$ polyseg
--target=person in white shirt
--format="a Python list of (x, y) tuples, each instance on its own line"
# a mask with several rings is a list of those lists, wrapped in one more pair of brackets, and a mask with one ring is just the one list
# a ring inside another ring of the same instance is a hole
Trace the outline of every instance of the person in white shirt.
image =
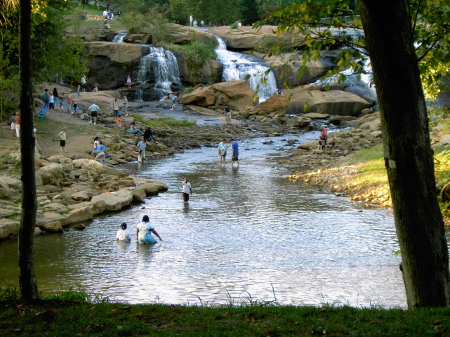
[(190, 195), (192, 192), (191, 188), (191, 184), (189, 183), (187, 178), (184, 178), (184, 180), (182, 183), (182, 190), (183, 198), (184, 202), (188, 202), (189, 200)]
[(118, 231), (116, 235), (116, 240), (123, 241), (131, 241), (131, 236), (128, 230), (127, 229), (127, 225), (126, 223), (122, 223), (121, 225), (121, 229), (119, 230)]

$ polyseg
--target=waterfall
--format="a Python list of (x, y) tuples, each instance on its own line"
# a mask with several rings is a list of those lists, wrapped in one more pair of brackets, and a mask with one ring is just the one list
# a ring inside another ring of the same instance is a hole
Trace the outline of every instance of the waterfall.
[(159, 94), (160, 101), (173, 91), (171, 87), (174, 84), (179, 85), (181, 84), (180, 80), (177, 60), (171, 52), (160, 47), (149, 46), (150, 53), (142, 57), (138, 74), (137, 81), (142, 84), (149, 82), (150, 80), (155, 83), (154, 88)]
[(119, 43), (123, 43), (123, 41), (124, 37), (128, 34), (126, 33), (117, 33), (114, 37), (112, 41), (112, 42)]
[(227, 81), (247, 79), (249, 84), (252, 89), (258, 92), (259, 102), (263, 102), (277, 91), (277, 87), (273, 70), (266, 74), (270, 67), (266, 65), (264, 61), (256, 57), (226, 50), (226, 45), (223, 39), (217, 36), (218, 44), (216, 51), (218, 57), (218, 61), (223, 65), (222, 81)]

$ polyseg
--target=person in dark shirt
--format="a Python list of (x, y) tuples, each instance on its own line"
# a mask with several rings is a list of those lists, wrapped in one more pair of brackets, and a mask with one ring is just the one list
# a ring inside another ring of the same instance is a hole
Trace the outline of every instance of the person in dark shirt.
[(152, 141), (156, 142), (155, 137), (153, 134), (153, 133), (150, 127), (146, 127), (148, 128), (144, 131), (144, 138), (149, 141), (154, 140)]

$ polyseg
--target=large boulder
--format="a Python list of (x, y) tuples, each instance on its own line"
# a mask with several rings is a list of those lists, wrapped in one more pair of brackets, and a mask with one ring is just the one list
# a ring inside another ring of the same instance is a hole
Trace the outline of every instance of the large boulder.
[(325, 91), (315, 90), (291, 89), (293, 90), (287, 90), (288, 95), (292, 94), (291, 98), (288, 104), (287, 111), (288, 114), (298, 114), (311, 112), (324, 113), (331, 115), (344, 115), (355, 116), (360, 114), (361, 110), (370, 107), (371, 104), (364, 99), (354, 94), (338, 90), (333, 90)]
[(279, 115), (285, 115), (287, 106), (288, 106), (288, 101), (286, 97), (282, 95), (274, 95), (263, 102), (258, 104), (253, 110), (255, 114), (260, 115), (266, 115), (270, 114), (275, 113)]
[(233, 29), (229, 26), (223, 26), (210, 28), (209, 31), (210, 32), (224, 38), (228, 49), (243, 51), (255, 49), (259, 44), (271, 44), (273, 40), (281, 44), (287, 44), (295, 46), (300, 46), (303, 44), (304, 40), (303, 36), (299, 34), (281, 33), (279, 37), (274, 31), (278, 28), (275, 26), (265, 25), (258, 29), (256, 29), (251, 26), (241, 26)]
[(228, 105), (231, 109), (238, 110), (245, 109), (254, 105), (253, 96), (254, 98), (255, 91), (251, 88), (246, 80), (234, 80), (236, 81), (223, 82), (214, 84), (210, 87), (215, 91), (216, 105)]
[(49, 185), (58, 184), (59, 182), (63, 177), (64, 166), (62, 164), (56, 163), (50, 163), (39, 169), (39, 170), (35, 173), (41, 177), (44, 185)]
[[(165, 39), (170, 42), (176, 44), (185, 44), (190, 42), (194, 38), (198, 39), (200, 35), (200, 37), (204, 35), (210, 36), (212, 35), (204, 30), (199, 29), (194, 27), (181, 25), (173, 23), (170, 23), (165, 26), (166, 31), (165, 35)], [(152, 32), (152, 29), (149, 30)]]
[(93, 205), (88, 205), (83, 207), (77, 208), (71, 211), (66, 215), (67, 219), (70, 224), (74, 224), (85, 221), (90, 220), (94, 217)]
[[(291, 87), (304, 84), (309, 83), (322, 76), (329, 70), (336, 66), (329, 58), (320, 58), (315, 61), (310, 61), (305, 64), (308, 68), (301, 77), (297, 76), (299, 68), (302, 64), (302, 54), (296, 53), (287, 53), (282, 56), (279, 55), (269, 56), (264, 55), (264, 61), (265, 60), (273, 69), (278, 88), (285, 87), (285, 82), (288, 82)], [(263, 58), (262, 54), (254, 53), (254, 54)]]
[(140, 59), (144, 55), (148, 54), (148, 47), (138, 44), (119, 43), (101, 42), (87, 42), (86, 45), (86, 54), (93, 56), (105, 57), (112, 61), (123, 64), (129, 63)]
[(11, 235), (18, 235), (19, 231), (20, 222), (18, 221), (6, 219), (0, 219), (0, 239), (3, 239), (8, 237)]
[(78, 159), (73, 161), (74, 168), (79, 169), (83, 168), (87, 170), (89, 175), (94, 177), (98, 177), (104, 175), (108, 175), (113, 176), (118, 178), (128, 176), (125, 172), (108, 166), (98, 162), (98, 161), (87, 159)]
[(182, 104), (188, 105), (189, 104), (193, 104), (201, 106), (211, 106), (215, 104), (215, 91), (208, 87), (198, 87), (193, 91), (189, 93), (183, 95), (181, 100)]
[(105, 202), (106, 206), (105, 211), (120, 211), (123, 207), (128, 206), (132, 203), (133, 199), (133, 194), (127, 189), (122, 189), (115, 192), (107, 193), (103, 193), (99, 195), (95, 196), (91, 199), (91, 203), (95, 204), (98, 203)]

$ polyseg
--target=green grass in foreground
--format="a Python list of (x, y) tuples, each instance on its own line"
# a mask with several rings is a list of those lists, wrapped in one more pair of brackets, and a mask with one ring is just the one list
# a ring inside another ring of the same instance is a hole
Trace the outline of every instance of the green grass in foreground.
[(162, 304), (132, 305), (125, 303), (112, 303), (105, 298), (91, 296), (80, 286), (65, 292), (47, 297), (42, 301), (31, 304), (24, 304), (19, 300), (20, 294), (16, 288), (0, 280), (0, 330), (2, 336), (140, 336), (222, 336), (226, 337), (257, 336), (386, 336), (394, 337), (413, 336), (450, 336), (450, 311), (446, 308), (434, 308), (410, 310), (388, 309), (377, 307), (359, 309), (346, 306), (337, 306), (333, 304), (326, 304), (320, 307), (311, 307), (281, 306), (273, 302), (256, 301), (248, 297), (240, 304), (233, 303), (231, 299), (229, 304), (220, 306), (206, 305), (168, 305)]
[(18, 302), (0, 302), (0, 327), (3, 336), (130, 336), (257, 336), (395, 336), (450, 336), (449, 309), (417, 309), (412, 311), (373, 309), (359, 309), (348, 307), (299, 307), (255, 304), (251, 305), (212, 307), (205, 306), (151, 305), (131, 305), (120, 303), (104, 303), (94, 304), (86, 302), (64, 301), (51, 300), (31, 305), (22, 304)]
[(354, 164), (360, 164), (360, 171), (355, 180), (356, 183), (372, 182), (373, 183), (385, 183), (388, 189), (388, 182), (386, 170), (384, 165), (383, 154), (383, 149), (382, 145), (378, 145), (373, 147), (364, 149), (354, 154), (353, 158)]

